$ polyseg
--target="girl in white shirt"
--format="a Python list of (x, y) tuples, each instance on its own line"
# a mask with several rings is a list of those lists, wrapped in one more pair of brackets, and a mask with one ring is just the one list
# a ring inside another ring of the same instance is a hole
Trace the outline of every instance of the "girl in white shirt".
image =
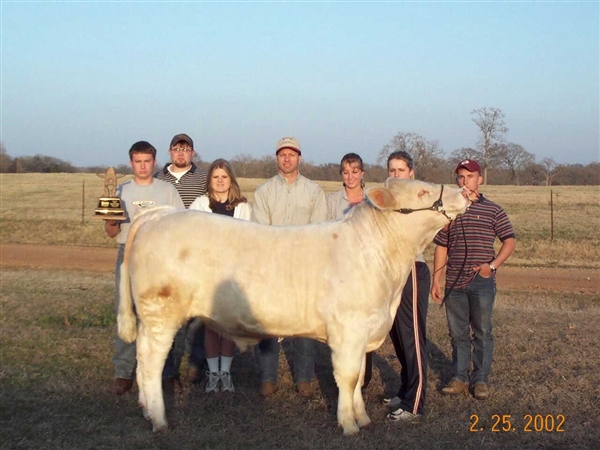
[[(237, 219), (250, 220), (251, 216), (251, 207), (247, 200), (242, 194), (231, 165), (225, 159), (217, 159), (211, 165), (208, 172), (208, 187), (206, 196), (197, 197), (188, 209), (197, 210), (229, 216)], [(205, 351), (209, 370), (207, 383), (205, 388), (205, 392), (218, 392), (221, 384), (221, 390), (233, 392), (234, 388), (231, 378), (230, 369), (236, 344), (215, 332), (205, 325)]]

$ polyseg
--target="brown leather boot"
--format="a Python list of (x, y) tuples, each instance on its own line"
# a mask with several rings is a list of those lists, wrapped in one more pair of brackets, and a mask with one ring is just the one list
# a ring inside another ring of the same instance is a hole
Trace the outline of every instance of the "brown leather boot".
[(462, 393), (464, 394), (468, 393), (468, 383), (455, 379), (453, 379), (442, 389), (441, 393), (444, 395), (457, 395)]
[(278, 389), (277, 384), (272, 382), (262, 382), (260, 387), (259, 394), (264, 397), (269, 397), (273, 395)]
[(314, 395), (314, 391), (312, 386), (310, 382), (298, 382), (297, 384), (297, 388), (299, 395), (305, 398), (310, 398)]
[(484, 400), (488, 398), (489, 396), (489, 389), (487, 384), (482, 382), (477, 382), (474, 386), (473, 393), (474, 397), (479, 400)]

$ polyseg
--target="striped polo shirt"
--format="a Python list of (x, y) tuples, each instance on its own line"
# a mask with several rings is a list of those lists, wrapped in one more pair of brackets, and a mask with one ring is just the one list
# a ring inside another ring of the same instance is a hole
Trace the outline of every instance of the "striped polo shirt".
[(504, 210), (498, 205), (480, 194), (479, 199), (472, 204), (464, 214), (458, 216), (456, 220), (438, 233), (434, 239), (434, 244), (448, 248), (448, 256), (446, 272), (446, 288), (453, 287), (457, 289), (465, 287), (472, 281), (476, 274), (471, 269), (476, 266), (486, 263), (490, 263), (495, 257), (494, 243), (497, 236), (501, 241), (515, 237), (515, 232)]
[(163, 169), (159, 171), (155, 176), (159, 179), (168, 182), (175, 186), (181, 198), (186, 209), (188, 209), (191, 203), (197, 198), (205, 194), (207, 189), (207, 174), (205, 170), (198, 167), (192, 162), (189, 170), (179, 179), (173, 175), (171, 173), (168, 168), (171, 164), (169, 163), (165, 165)]

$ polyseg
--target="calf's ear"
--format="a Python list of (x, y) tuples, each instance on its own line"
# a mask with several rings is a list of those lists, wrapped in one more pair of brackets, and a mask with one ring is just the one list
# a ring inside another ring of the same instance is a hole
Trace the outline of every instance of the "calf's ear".
[(386, 188), (376, 187), (367, 190), (366, 195), (370, 202), (375, 206), (380, 209), (384, 210), (389, 209), (393, 209), (395, 205), (394, 197), (390, 190)]

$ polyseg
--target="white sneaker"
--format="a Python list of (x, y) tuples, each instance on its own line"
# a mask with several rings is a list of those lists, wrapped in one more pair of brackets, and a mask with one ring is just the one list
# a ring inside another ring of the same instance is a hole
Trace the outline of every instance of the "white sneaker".
[(411, 413), (402, 409), (403, 408), (398, 408), (398, 409), (388, 414), (387, 414), (386, 418), (391, 421), (399, 421), (408, 422), (417, 420), (421, 415)]
[(387, 406), (390, 410), (395, 410), (399, 408), (401, 403), (401, 399), (397, 396), (396, 396), (392, 398), (386, 397), (383, 398), (382, 403)]
[(219, 373), (213, 372), (206, 372), (207, 378), (207, 382), (205, 388), (205, 392), (207, 393), (214, 392), (218, 392), (219, 390), (219, 382), (220, 378)]
[(219, 376), (222, 384), (222, 391), (232, 392), (236, 392), (233, 384), (231, 378), (230, 372), (220, 372)]

